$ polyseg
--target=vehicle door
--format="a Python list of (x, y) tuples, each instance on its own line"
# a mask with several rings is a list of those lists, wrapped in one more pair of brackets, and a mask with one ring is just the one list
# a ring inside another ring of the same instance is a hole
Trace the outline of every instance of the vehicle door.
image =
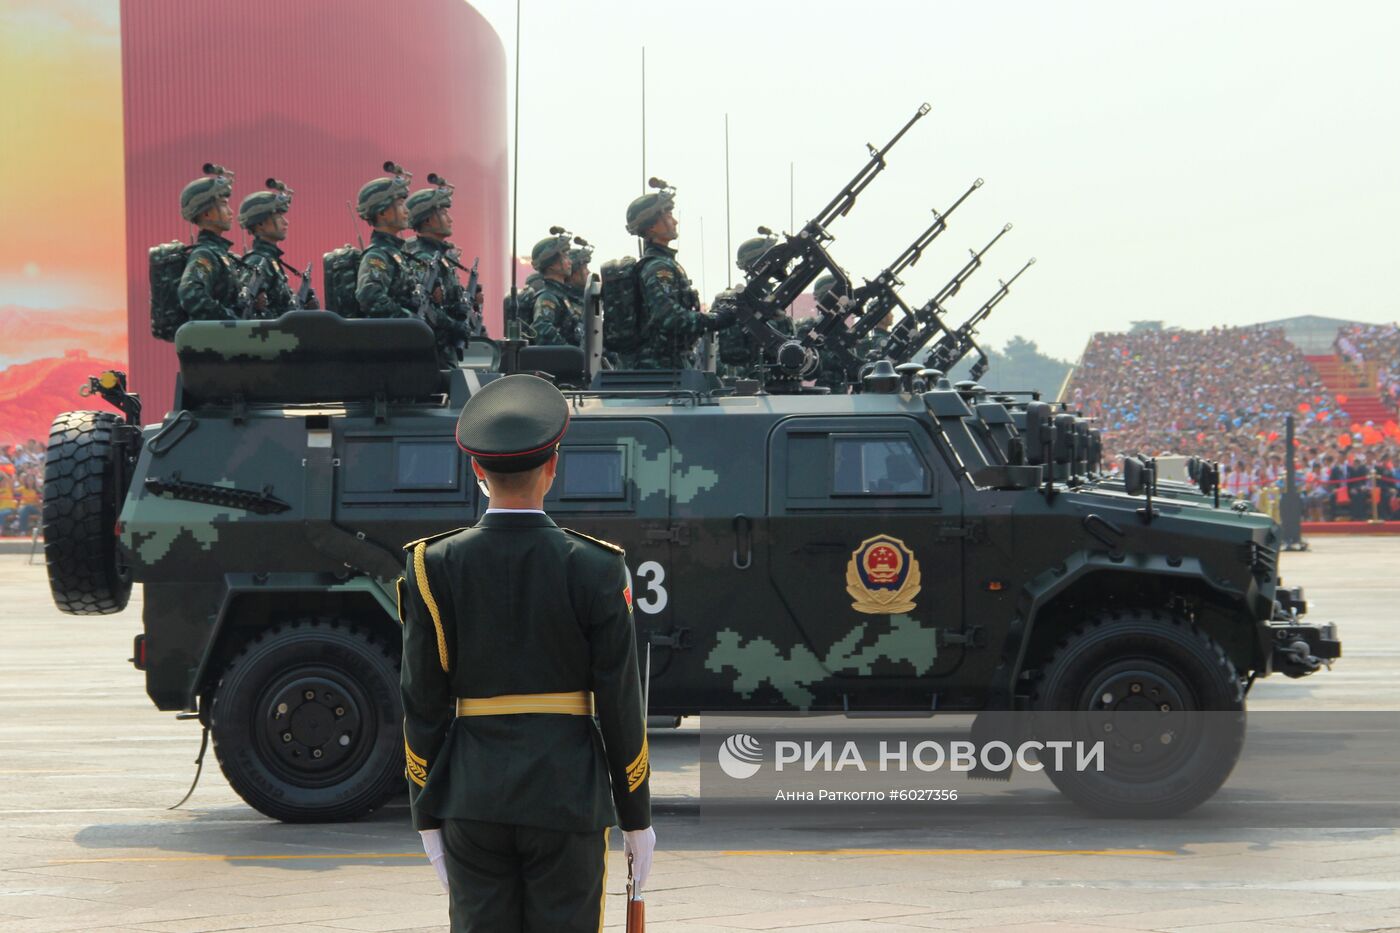
[(803, 644), (838, 683), (844, 704), (887, 688), (899, 680), (923, 684), (955, 663), (939, 632), (958, 632), (962, 627), (962, 498), (957, 479), (918, 417), (894, 415), (837, 418), (790, 418), (771, 434), (769, 466), (769, 574)]
[[(545, 500), (545, 508), (558, 524), (624, 547), (631, 576), (634, 613), (641, 649), (656, 635), (662, 640), (672, 632), (676, 577), (673, 567), (673, 546), (675, 537), (671, 524), (671, 440), (663, 425), (650, 419), (574, 418), (560, 449), (560, 461), (555, 481)], [(658, 675), (659, 654), (653, 663), (653, 676)]]

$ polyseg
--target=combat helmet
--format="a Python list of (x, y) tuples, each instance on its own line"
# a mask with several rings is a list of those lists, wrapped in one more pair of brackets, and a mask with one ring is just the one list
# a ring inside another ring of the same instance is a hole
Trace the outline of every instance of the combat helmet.
[(204, 176), (191, 181), (182, 190), (180, 196), (180, 209), (182, 218), (192, 224), (196, 218), (215, 205), (219, 198), (231, 196), (234, 173), (217, 164), (205, 163), (202, 168)]
[(267, 178), (266, 183), (266, 190), (257, 191), (244, 198), (240, 205), (238, 216), (238, 221), (241, 227), (250, 231), (262, 222), (279, 213), (286, 213), (289, 209), (294, 191), (276, 178)]
[(759, 236), (749, 238), (741, 243), (736, 253), (736, 261), (741, 270), (747, 272), (763, 258), (771, 248), (777, 244), (778, 239), (768, 227), (758, 227)]
[(406, 201), (410, 226), (416, 229), (426, 222), (437, 210), (451, 207), (453, 194), (455, 187), (435, 173), (429, 173), (426, 180), (435, 187), (420, 189), (412, 193)]
[(676, 189), (660, 178), (652, 177), (647, 184), (655, 190), (635, 199), (629, 204), (626, 214), (626, 229), (629, 234), (640, 236), (646, 230), (651, 227), (660, 216), (674, 207)]
[(816, 278), (813, 289), (813, 294), (816, 300), (820, 302), (826, 294), (837, 284), (837, 277), (828, 273)]
[(409, 182), (413, 176), (396, 163), (387, 160), (383, 166), (384, 171), (391, 173), (391, 177), (381, 177), (371, 180), (360, 188), (357, 199), (357, 214), (363, 219), (370, 222), (380, 213), (392, 206), (394, 201), (407, 198), (409, 193)]
[(550, 236), (538, 241), (533, 248), (531, 254), (531, 265), (537, 271), (542, 272), (561, 256), (569, 255), (569, 250), (571, 243), (570, 235), (564, 228), (553, 225), (550, 229)]
[(575, 248), (570, 250), (569, 255), (572, 266), (576, 269), (590, 264), (592, 260), (594, 249), (590, 243), (581, 237), (575, 236), (573, 240)]

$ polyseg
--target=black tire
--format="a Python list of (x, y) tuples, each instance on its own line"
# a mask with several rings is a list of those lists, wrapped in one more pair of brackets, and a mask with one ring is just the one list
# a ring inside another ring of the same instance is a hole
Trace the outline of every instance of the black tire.
[(117, 415), (105, 412), (78, 411), (59, 414), (52, 423), (45, 467), (42, 520), (47, 571), (55, 605), (63, 612), (76, 615), (117, 614), (127, 606), (132, 586), (131, 575), (117, 547), (116, 524), (125, 490), (118, 489), (112, 442), (114, 430), (122, 421)]
[(1115, 817), (1163, 818), (1183, 814), (1209, 799), (1225, 782), (1239, 757), (1245, 736), (1243, 686), (1233, 665), (1215, 640), (1185, 621), (1163, 612), (1131, 611), (1096, 619), (1062, 642), (1041, 671), (1034, 699), (1036, 738), (1104, 743), (1104, 771), (1076, 769), (1076, 755), (1064, 755), (1065, 768), (1057, 769), (1048, 753), (1040, 757), (1055, 786), (1075, 803), (1095, 813)]
[(286, 822), (329, 822), (359, 819), (383, 805), (403, 784), (402, 714), (397, 654), (362, 631), (334, 620), (299, 620), (274, 627), (250, 641), (226, 667), (211, 700), (210, 725), (216, 755), (229, 784), (250, 805), (267, 816)]

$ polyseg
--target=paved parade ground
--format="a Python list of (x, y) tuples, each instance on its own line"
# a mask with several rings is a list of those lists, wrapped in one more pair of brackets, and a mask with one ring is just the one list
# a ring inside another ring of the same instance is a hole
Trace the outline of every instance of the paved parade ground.
[[(932, 808), (925, 819), (828, 827), (726, 828), (701, 817), (697, 730), (689, 721), (680, 731), (653, 732), (651, 741), (658, 852), (646, 899), (652, 929), (681, 931), (784, 930), (856, 931), (947, 930), (1052, 933), (1179, 930), (1200, 933), (1400, 930), (1400, 834), (1386, 826), (1310, 824), (1292, 803), (1286, 815), (1225, 792), (1184, 819), (1167, 822), (1108, 821), (1083, 815), (1048, 788), (1028, 793), (1030, 805)], [(6, 611), (0, 634), (0, 933), (78, 931), (394, 931), (446, 929), (446, 901), (409, 825), (406, 803), (398, 800), (363, 822), (328, 825), (283, 825), (264, 818), (237, 799), (210, 754), (199, 789), (181, 810), (168, 810), (187, 790), (199, 741), (198, 725), (155, 711), (128, 659), (139, 624), (139, 587), (124, 615), (88, 618), (63, 617), (52, 605), (42, 565), (13, 550), (0, 552), (0, 587)], [(1305, 587), (1313, 619), (1338, 621), (1345, 653), (1334, 670), (1297, 682), (1273, 676), (1254, 685), (1250, 710), (1400, 710), (1400, 654), (1395, 617), (1400, 601), (1400, 538), (1316, 536), (1307, 553), (1283, 555), (1283, 579)], [(609, 865), (607, 927), (621, 929), (625, 870), (617, 838)]]

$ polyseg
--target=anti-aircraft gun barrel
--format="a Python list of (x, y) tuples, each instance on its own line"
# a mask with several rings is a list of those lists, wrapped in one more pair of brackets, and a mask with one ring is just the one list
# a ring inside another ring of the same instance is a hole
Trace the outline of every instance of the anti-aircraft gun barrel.
[(935, 220), (900, 256), (874, 278), (855, 290), (847, 313), (859, 313), (860, 317), (848, 327), (842, 327), (834, 322), (828, 326), (829, 332), (825, 334), (826, 346), (844, 354), (847, 371), (852, 377), (863, 361), (856, 358), (855, 349), (866, 336), (897, 308), (903, 312), (902, 320), (911, 320), (915, 314), (897, 293), (903, 283), (898, 274), (916, 263), (925, 251), (947, 228), (947, 218), (985, 182), (978, 177), (944, 212), (933, 210)]
[(738, 321), (782, 371), (790, 375), (799, 375), (813, 368), (817, 359), (812, 347), (795, 341), (772, 326), (770, 320), (787, 307), (825, 271), (836, 277), (843, 294), (850, 291), (850, 278), (826, 251), (825, 244), (832, 239), (827, 229), (835, 219), (848, 213), (854, 205), (857, 197), (885, 167), (888, 153), (913, 125), (930, 111), (930, 105), (925, 102), (888, 142), (879, 149), (867, 144), (871, 156), (861, 169), (822, 210), (799, 230), (768, 250), (752, 269), (736, 297)]
[(969, 250), (970, 259), (937, 293), (911, 315), (907, 315), (895, 324), (883, 348), (883, 355), (897, 363), (906, 361), (938, 332), (951, 333), (942, 318), (946, 312), (942, 304), (957, 294), (965, 283), (977, 269), (981, 267), (984, 255), (1012, 228), (1012, 224), (1007, 223), (978, 251)]
[(1011, 285), (1037, 261), (1032, 257), (1010, 278), (1001, 282), (997, 291), (954, 332), (945, 332), (928, 356), (928, 365), (947, 372), (960, 361), (975, 344), (974, 335), (977, 328), (1008, 293)]

